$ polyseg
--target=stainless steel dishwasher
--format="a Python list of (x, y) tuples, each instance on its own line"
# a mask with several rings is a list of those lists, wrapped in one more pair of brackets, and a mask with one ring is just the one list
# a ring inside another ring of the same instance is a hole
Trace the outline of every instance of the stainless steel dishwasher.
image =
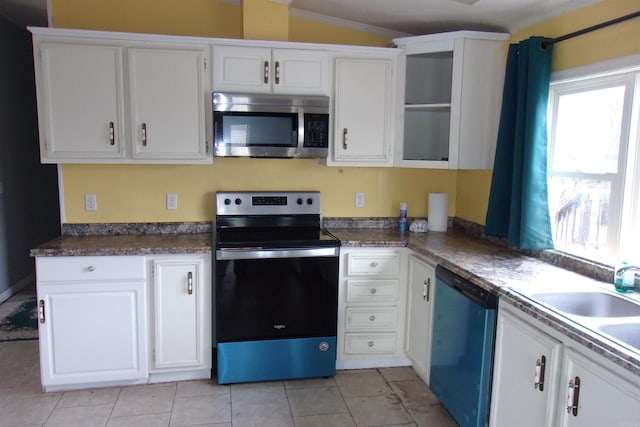
[(484, 426), (488, 424), (496, 318), (497, 298), (492, 294), (439, 265), (436, 270), (435, 300), (431, 354), (430, 388), (460, 426)]

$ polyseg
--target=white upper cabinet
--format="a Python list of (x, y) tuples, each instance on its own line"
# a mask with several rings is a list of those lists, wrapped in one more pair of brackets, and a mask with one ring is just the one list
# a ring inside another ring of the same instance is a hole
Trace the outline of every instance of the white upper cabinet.
[(141, 40), (89, 37), (79, 30), (69, 36), (62, 30), (37, 29), (34, 35), (34, 51), (41, 151), (41, 162), (49, 163), (210, 163), (212, 158), (207, 149), (206, 130), (210, 121), (205, 112), (210, 101), (209, 45), (201, 44), (152, 43)]
[(396, 166), (413, 167), (462, 169), (492, 169), (494, 159), (504, 80), (507, 34), (461, 31), (457, 32), (402, 38), (393, 40), (404, 52), (400, 61), (400, 77), (402, 84), (404, 134), (395, 145)]
[(206, 47), (189, 47), (185, 46), (178, 48), (128, 48), (131, 128), (131, 137), (134, 159), (201, 159), (207, 156), (205, 126), (205, 98), (206, 77), (205, 64), (207, 53)]
[(329, 95), (329, 58), (328, 53), (321, 51), (294, 49), (274, 49), (266, 47), (220, 46), (216, 45), (213, 49), (213, 85), (214, 91), (229, 91), (253, 93), (310, 94)]
[(43, 163), (55, 163), (63, 160), (98, 159), (122, 159), (125, 155), (124, 132), (124, 92), (122, 66), (123, 60), (123, 48), (118, 45), (97, 45), (64, 43), (42, 41), (38, 46), (36, 53), (36, 67), (41, 155)]
[(395, 56), (387, 57), (339, 57), (335, 59), (334, 95), (333, 106), (334, 138), (327, 164), (341, 166), (393, 166), (392, 143), (394, 139), (395, 110), (395, 96), (394, 71), (396, 60)]

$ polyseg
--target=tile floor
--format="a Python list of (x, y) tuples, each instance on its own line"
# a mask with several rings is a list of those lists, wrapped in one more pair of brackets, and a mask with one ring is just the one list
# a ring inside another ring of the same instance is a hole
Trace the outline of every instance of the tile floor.
[(190, 381), (139, 386), (107, 388), (78, 391), (41, 393), (39, 379), (38, 341), (0, 342), (0, 427), (37, 426), (91, 427), (96, 426), (120, 427), (129, 426), (258, 426), (262, 427), (299, 426), (424, 426), (435, 427), (456, 425), (432, 393), (410, 367), (339, 371), (335, 378), (253, 383), (222, 386), (210, 381)]

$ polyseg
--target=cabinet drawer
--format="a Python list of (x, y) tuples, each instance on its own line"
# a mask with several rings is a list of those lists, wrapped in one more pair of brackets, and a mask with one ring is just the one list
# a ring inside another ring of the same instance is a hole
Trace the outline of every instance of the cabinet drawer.
[(347, 302), (351, 303), (366, 302), (392, 302), (397, 301), (399, 285), (398, 280), (368, 280), (351, 279), (347, 281)]
[(397, 326), (397, 307), (378, 307), (356, 308), (351, 307), (347, 309), (347, 330), (352, 329), (395, 329)]
[(80, 281), (125, 280), (139, 280), (145, 278), (144, 266), (144, 256), (73, 256), (69, 257), (36, 257), (36, 273), (38, 282), (63, 281), (67, 282)]
[(362, 354), (394, 354), (396, 351), (396, 333), (380, 333), (362, 334), (346, 333), (345, 354), (351, 355)]
[(377, 275), (394, 276), (399, 274), (400, 261), (400, 257), (398, 253), (379, 254), (367, 254), (349, 253), (347, 260), (347, 275)]

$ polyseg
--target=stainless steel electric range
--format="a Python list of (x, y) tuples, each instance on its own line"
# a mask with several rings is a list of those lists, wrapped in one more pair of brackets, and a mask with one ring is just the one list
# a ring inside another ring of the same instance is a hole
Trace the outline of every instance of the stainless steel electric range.
[(217, 192), (216, 197), (214, 300), (215, 313), (214, 364), (219, 384), (282, 379), (330, 376), (335, 374), (336, 350), (339, 240), (320, 227), (320, 192)]

